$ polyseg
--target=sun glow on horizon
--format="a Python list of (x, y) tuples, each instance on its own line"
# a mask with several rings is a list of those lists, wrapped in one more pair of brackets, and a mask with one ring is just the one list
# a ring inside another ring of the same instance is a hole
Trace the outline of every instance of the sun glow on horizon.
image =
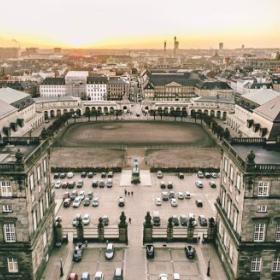
[(174, 0), (165, 4), (159, 0), (136, 0), (132, 1), (126, 0), (115, 1), (111, 0), (29, 0), (22, 1), (16, 0), (9, 0), (1, 4), (2, 10), (13, 11), (12, 17), (9, 12), (1, 14), (0, 21), (0, 42), (14, 39), (20, 43), (22, 47), (53, 47), (58, 46), (66, 48), (84, 48), (88, 47), (99, 48), (162, 48), (163, 41), (167, 40), (169, 48), (172, 48), (172, 38), (176, 35), (180, 42), (180, 48), (203, 48), (216, 47), (219, 41), (224, 41), (225, 47), (232, 48), (239, 47), (243, 44), (252, 47), (280, 47), (280, 38), (275, 31), (280, 29), (280, 19), (279, 15), (280, 1), (276, 0), (236, 0), (230, 4), (223, 0)]

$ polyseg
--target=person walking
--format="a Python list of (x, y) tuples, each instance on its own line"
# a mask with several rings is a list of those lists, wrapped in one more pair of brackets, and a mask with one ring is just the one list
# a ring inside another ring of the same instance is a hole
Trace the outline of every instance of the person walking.
[(127, 196), (130, 196), (130, 192), (126, 193), (129, 195)]
[(131, 224), (131, 218), (129, 216), (129, 224)]
[(125, 188), (124, 194), (125, 192), (125, 197), (127, 194), (127, 190)]
[(131, 193), (131, 196), (133, 196), (133, 190)]

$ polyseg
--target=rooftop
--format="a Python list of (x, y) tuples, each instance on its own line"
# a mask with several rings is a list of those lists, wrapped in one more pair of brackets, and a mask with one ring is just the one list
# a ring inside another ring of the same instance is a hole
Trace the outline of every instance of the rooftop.
[(206, 90), (232, 90), (230, 86), (225, 82), (219, 81), (208, 81), (204, 82), (200, 84), (198, 84), (198, 88)]
[(242, 98), (244, 98), (258, 104), (258, 105), (262, 105), (269, 101), (278, 96), (280, 96), (280, 92), (275, 91), (271, 89), (257, 89), (255, 90), (251, 90), (249, 93), (242, 95)]
[(274, 98), (260, 106), (254, 110), (255, 113), (259, 115), (272, 122), (280, 122), (280, 96), (278, 96)]
[(15, 103), (16, 102), (27, 97), (30, 97), (30, 95), (24, 92), (12, 89), (13, 88), (0, 88), (0, 100), (1, 100), (9, 104)]
[(66, 78), (72, 77), (83, 78), (87, 78), (89, 74), (88, 71), (68, 71), (68, 72), (65, 77)]
[(65, 79), (63, 78), (54, 78), (48, 77), (43, 81), (42, 85), (65, 85)]
[(5, 102), (6, 101), (0, 100), (0, 119), (5, 117), (5, 116), (9, 114), (17, 111), (17, 108), (14, 107)]

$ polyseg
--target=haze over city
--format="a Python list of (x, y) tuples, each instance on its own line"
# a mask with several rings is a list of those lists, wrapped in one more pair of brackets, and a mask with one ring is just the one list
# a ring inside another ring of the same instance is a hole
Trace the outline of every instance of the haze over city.
[(162, 40), (167, 40), (167, 47), (172, 47), (172, 38), (175, 34), (180, 40), (180, 48), (209, 48), (216, 47), (217, 41), (224, 41), (226, 48), (238, 48), (243, 44), (249, 47), (271, 48), (279, 46), (280, 39), (276, 31), (280, 29), (280, 21), (279, 17), (280, 1), (276, 0), (241, 0), (231, 1), (215, 0), (211, 1), (199, 0), (185, 0), (161, 1), (137, 0), (133, 1), (123, 0), (118, 1), (110, 0), (99, 1), (89, 0), (29, 0), (23, 1), (11, 0), (1, 3), (1, 10), (6, 12), (1, 14), (0, 23), (0, 45), (8, 45), (14, 42), (19, 42), (22, 47), (53, 47), (57, 46), (67, 48), (162, 48)]

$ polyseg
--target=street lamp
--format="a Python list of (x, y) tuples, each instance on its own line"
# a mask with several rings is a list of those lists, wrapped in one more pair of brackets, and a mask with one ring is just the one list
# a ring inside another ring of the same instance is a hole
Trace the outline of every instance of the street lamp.
[(62, 262), (62, 258), (60, 258), (60, 277), (62, 277), (64, 275)]
[(208, 262), (207, 272), (207, 276), (211, 277), (210, 276), (210, 259)]

